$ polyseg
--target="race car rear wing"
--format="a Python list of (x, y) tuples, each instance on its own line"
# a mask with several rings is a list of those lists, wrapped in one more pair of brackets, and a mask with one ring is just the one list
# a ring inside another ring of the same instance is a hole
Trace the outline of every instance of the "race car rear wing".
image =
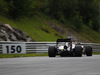
[(72, 42), (72, 39), (70, 38), (66, 39), (57, 39), (57, 42)]

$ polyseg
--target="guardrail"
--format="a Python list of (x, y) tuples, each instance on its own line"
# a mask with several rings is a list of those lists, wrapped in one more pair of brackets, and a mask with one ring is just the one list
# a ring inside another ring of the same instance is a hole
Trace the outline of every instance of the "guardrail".
[[(0, 41), (0, 52), (2, 54), (2, 53), (7, 53), (4, 50), (7, 49), (7, 51), (8, 53), (21, 53), (21, 49), (25, 50), (25, 51), (22, 51), (22, 53), (47, 53), (48, 52), (48, 48), (49, 46), (53, 46), (56, 45), (56, 42), (7, 42), (8, 41), (4, 42), (4, 41)], [(93, 52), (100, 52), (100, 44), (96, 44), (96, 43), (80, 43), (80, 45), (86, 46), (85, 45), (89, 45), (92, 46), (93, 49)], [(10, 50), (9, 52), (8, 50)], [(3, 48), (6, 47), (6, 48)], [(25, 45), (25, 46), (24, 46)], [(24, 47), (25, 47), (25, 48)], [(17, 52), (16, 52), (17, 51)]]
[(26, 42), (26, 53), (47, 53), (48, 52), (48, 48), (49, 46), (53, 46), (56, 45), (56, 42)]

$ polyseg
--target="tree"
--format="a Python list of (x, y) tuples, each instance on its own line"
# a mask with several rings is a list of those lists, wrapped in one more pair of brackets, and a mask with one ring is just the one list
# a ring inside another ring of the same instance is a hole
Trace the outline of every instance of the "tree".
[(11, 17), (11, 18), (15, 19), (28, 15), (28, 14), (30, 10), (31, 0), (9, 0), (11, 1), (7, 3), (11, 3), (9, 6), (9, 12), (8, 13)]
[(82, 27), (83, 23), (82, 21), (82, 17), (80, 15), (79, 17), (79, 12), (77, 12), (77, 14), (73, 17), (71, 17), (71, 21), (74, 26), (74, 28), (76, 31), (80, 31)]
[(0, 15), (6, 15), (8, 11), (7, 4), (5, 1), (1, 0), (0, 1)]
[(86, 25), (87, 24), (89, 23), (89, 19), (90, 20), (94, 17), (96, 17), (98, 11), (96, 11), (98, 10), (94, 8), (98, 8), (96, 5), (96, 4), (95, 0), (79, 0), (79, 9), (78, 10), (80, 11), (80, 15), (83, 17), (83, 21)]
[(67, 20), (68, 19), (71, 17), (75, 16), (77, 14), (78, 4), (78, 0), (70, 0), (72, 1), (68, 0), (65, 0), (64, 4), (65, 2), (65, 4), (63, 12)]
[(50, 8), (49, 6), (50, 9), (50, 13), (54, 18), (59, 19), (63, 14), (67, 20), (69, 18), (72, 16), (75, 16), (76, 15), (76, 11), (78, 6), (77, 5), (78, 1), (77, 3), (78, 0), (71, 0), (73, 1), (67, 0), (62, 0), (64, 1), (60, 0), (52, 0), (50, 4)]
[(60, 5), (62, 4), (59, 2), (61, 0), (52, 0), (49, 5), (50, 5), (49, 8), (50, 8), (50, 12), (49, 12), (51, 16), (57, 19), (61, 18), (60, 17), (60, 13), (62, 12), (63, 8), (61, 9)]

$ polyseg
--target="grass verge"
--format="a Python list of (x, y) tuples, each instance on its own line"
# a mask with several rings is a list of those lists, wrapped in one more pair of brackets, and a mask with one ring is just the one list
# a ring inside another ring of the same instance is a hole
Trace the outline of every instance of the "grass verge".
[[(31, 57), (44, 56), (48, 56), (48, 54), (46, 53), (43, 53), (39, 54), (0, 54), (0, 58), (12, 58), (25, 57)], [(99, 53), (95, 52), (95, 53), (92, 54), (94, 55), (100, 55), (100, 51)]]
[(100, 52), (95, 52), (92, 54), (96, 55), (100, 55)]
[(43, 53), (39, 54), (0, 54), (0, 58), (11, 58), (24, 57), (30, 57), (43, 56), (47, 56), (49, 54), (45, 53), (41, 54)]

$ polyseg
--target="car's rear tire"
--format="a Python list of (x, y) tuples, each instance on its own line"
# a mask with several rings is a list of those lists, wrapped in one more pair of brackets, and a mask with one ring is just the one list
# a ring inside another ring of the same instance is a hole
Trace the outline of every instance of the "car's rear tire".
[(76, 57), (81, 57), (82, 55), (82, 47), (80, 46), (76, 46), (74, 52)]
[(55, 57), (56, 55), (56, 51), (55, 46), (49, 46), (48, 52), (48, 56), (51, 57)]
[(86, 56), (92, 56), (92, 47), (90, 46), (86, 46), (85, 48), (85, 52)]

